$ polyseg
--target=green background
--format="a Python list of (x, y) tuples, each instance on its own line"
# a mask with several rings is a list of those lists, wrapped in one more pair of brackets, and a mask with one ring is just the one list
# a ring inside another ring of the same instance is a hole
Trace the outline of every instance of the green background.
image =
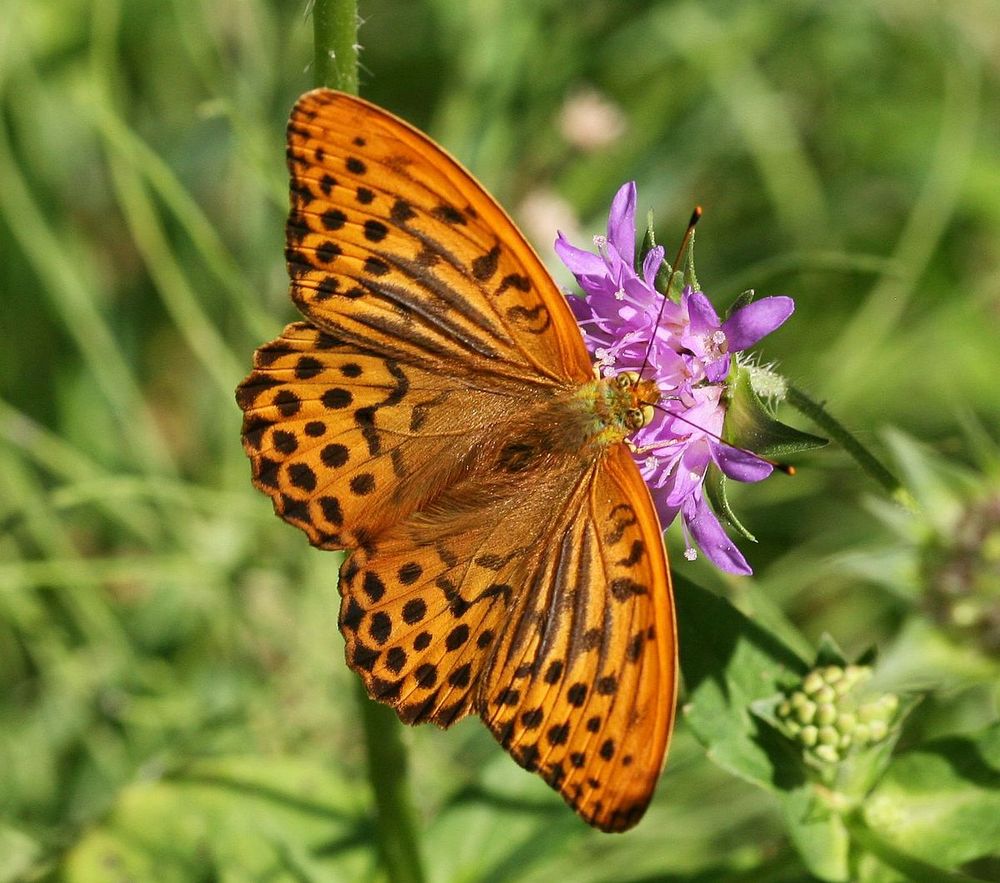
[[(0, 880), (60, 873), (75, 879), (369, 880), (375, 860), (363, 737), (337, 625), (336, 556), (313, 551), (250, 486), (232, 390), (247, 370), (252, 351), (293, 317), (282, 255), (287, 194), (283, 127), (294, 97), (311, 86), (312, 31), (302, 3), (171, 0), (3, 0), (0, 24)], [(610, 197), (625, 179), (638, 180), (640, 212), (654, 208), (661, 240), (676, 241), (695, 202), (705, 207), (697, 248), (699, 281), (720, 309), (747, 288), (796, 298), (796, 315), (766, 342), (763, 354), (882, 454), (888, 426), (928, 443), (943, 460), (986, 472), (978, 455), (1000, 431), (1000, 126), (1000, 4), (987, 0), (942, 4), (909, 0), (571, 3), (540, 0), (361, 2), (361, 93), (425, 129), (463, 161), (519, 220), (562, 281), (551, 246), (555, 222), (577, 229), (580, 245), (603, 229)], [(434, 880), (806, 880), (772, 797), (712, 766), (682, 720), (653, 808), (636, 831), (616, 838), (588, 830), (543, 784), (514, 766), (475, 720), (443, 733), (427, 727), (405, 732), (427, 874)], [(915, 570), (866, 501), (878, 491), (839, 450), (827, 449), (798, 459), (799, 475), (732, 490), (733, 505), (760, 544), (744, 548), (757, 576), (733, 581), (673, 552), (679, 571), (815, 641), (829, 630), (851, 656), (878, 642), (906, 666), (917, 645), (898, 642), (923, 615), (890, 587)], [(597, 149), (580, 147), (562, 119), (568, 101), (588, 90), (598, 91), (624, 121), (624, 133)], [(982, 699), (923, 713), (928, 736), (989, 722), (996, 705)], [(855, 552), (877, 563), (860, 577)], [(977, 660), (964, 675), (984, 680)]]

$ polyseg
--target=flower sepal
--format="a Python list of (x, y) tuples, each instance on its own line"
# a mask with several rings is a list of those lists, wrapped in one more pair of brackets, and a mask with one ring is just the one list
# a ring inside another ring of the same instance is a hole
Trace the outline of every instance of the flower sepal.
[(825, 446), (829, 440), (794, 428), (775, 419), (772, 410), (754, 387), (775, 398), (780, 398), (782, 393), (782, 378), (768, 370), (734, 361), (727, 382), (728, 403), (722, 436), (725, 441), (739, 448), (752, 451), (763, 457), (780, 457)]
[[(673, 269), (668, 261), (663, 260), (656, 272), (654, 280), (654, 289), (678, 303), (684, 290), (687, 286), (696, 292), (701, 290), (696, 276), (694, 264), (694, 242), (695, 234), (692, 230), (679, 273), (673, 274)], [(653, 223), (653, 210), (647, 213), (647, 224), (643, 239), (637, 252), (636, 271), (641, 272), (646, 256), (657, 246)]]
[(727, 477), (713, 462), (708, 468), (705, 475), (704, 488), (705, 493), (713, 510), (740, 536), (750, 542), (757, 542), (756, 538), (739, 520), (733, 511), (728, 500), (727, 489)]

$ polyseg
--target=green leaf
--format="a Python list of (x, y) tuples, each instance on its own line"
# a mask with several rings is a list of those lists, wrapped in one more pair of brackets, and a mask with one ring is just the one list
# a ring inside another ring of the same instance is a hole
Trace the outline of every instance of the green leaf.
[(820, 879), (839, 883), (850, 879), (850, 841), (846, 827), (840, 815), (822, 800), (812, 784), (798, 787), (783, 795), (781, 802), (783, 815), (790, 838), (810, 872)]
[(28, 879), (29, 870), (38, 858), (41, 851), (39, 845), (28, 835), (15, 828), (0, 825), (0, 883), (12, 883), (16, 881)]
[[(106, 818), (82, 837), (65, 856), (61, 878), (73, 883), (108, 880), (112, 868), (116, 879), (157, 880), (166, 883), (216, 878), (292, 880), (313, 879), (364, 879), (371, 870), (366, 852), (372, 833), (366, 829), (364, 794), (321, 768), (291, 759), (264, 759), (258, 756), (195, 763), (171, 778), (134, 783), (122, 790)], [(306, 869), (311, 866), (322, 869), (323, 877)]]
[(824, 446), (827, 440), (785, 425), (774, 419), (763, 401), (752, 388), (749, 373), (746, 368), (736, 365), (729, 386), (729, 400), (722, 437), (729, 443), (767, 457), (779, 457)]
[(1000, 848), (1000, 723), (995, 723), (977, 733), (945, 738), (926, 743), (895, 758), (884, 776), (863, 805), (863, 819), (866, 826), (892, 847), (942, 868), (954, 868), (978, 858), (996, 854)]
[(695, 736), (707, 749), (709, 758), (719, 766), (748, 781), (772, 791), (791, 788), (804, 781), (790, 743), (777, 730), (751, 713), (751, 702), (773, 695), (791, 678), (803, 676), (808, 669), (806, 662), (768, 631), (736, 609), (730, 602), (680, 577), (675, 577), (680, 659), (686, 687), (685, 717)]
[[(844, 667), (850, 664), (845, 655), (833, 636), (825, 632), (821, 636), (817, 650), (816, 659), (814, 664), (814, 668), (818, 668), (822, 666), (832, 665)], [(867, 664), (859, 660), (854, 664)]]

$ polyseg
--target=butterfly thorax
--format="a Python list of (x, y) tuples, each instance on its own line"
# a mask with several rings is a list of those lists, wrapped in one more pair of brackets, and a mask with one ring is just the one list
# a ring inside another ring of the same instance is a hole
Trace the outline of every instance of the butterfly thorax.
[(660, 393), (654, 381), (640, 378), (635, 372), (624, 372), (612, 377), (598, 378), (580, 387), (574, 395), (574, 401), (582, 418), (580, 428), (586, 444), (602, 447), (621, 442), (651, 421), (654, 406), (660, 400)]

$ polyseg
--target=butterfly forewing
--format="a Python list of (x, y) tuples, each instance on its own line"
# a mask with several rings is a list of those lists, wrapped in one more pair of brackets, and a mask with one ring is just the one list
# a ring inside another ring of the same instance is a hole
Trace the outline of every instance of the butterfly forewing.
[(353, 549), (341, 568), (341, 623), (349, 660), (373, 697), (393, 706), (405, 722), (428, 720), (445, 726), (475, 711), (522, 766), (539, 772), (588, 822), (605, 830), (625, 830), (642, 816), (658, 776), (673, 720), (676, 670), (672, 597), (659, 523), (648, 491), (625, 444), (597, 442), (593, 428), (604, 419), (580, 392), (594, 377), (583, 342), (565, 298), (506, 214), (460, 165), (417, 130), (364, 100), (319, 89), (297, 101), (287, 132), (292, 195), (286, 250), (293, 299), (306, 316), (256, 352), (253, 371), (236, 391), (244, 416), (243, 437), (256, 485), (273, 499), (276, 511), (321, 547)]
[(289, 122), (289, 166), (292, 178), (292, 206), (287, 229), (287, 254), (293, 298), (310, 320), (356, 341), (404, 357), (415, 355), (424, 360), (515, 377), (530, 384), (589, 379), (590, 362), (565, 300), (539, 259), (497, 203), (458, 164), (421, 133), (400, 120), (358, 98), (319, 89), (300, 98)]
[(289, 325), (280, 337), (256, 351), (254, 372), (240, 385), (236, 396), (244, 412), (243, 438), (257, 487), (272, 497), (278, 515), (306, 532), (314, 546), (332, 549), (355, 547), (424, 505), (473, 465), (503, 424), (546, 399), (543, 388), (515, 389), (496, 379), (487, 390), (470, 378), (451, 377), (365, 350), (301, 322)]

